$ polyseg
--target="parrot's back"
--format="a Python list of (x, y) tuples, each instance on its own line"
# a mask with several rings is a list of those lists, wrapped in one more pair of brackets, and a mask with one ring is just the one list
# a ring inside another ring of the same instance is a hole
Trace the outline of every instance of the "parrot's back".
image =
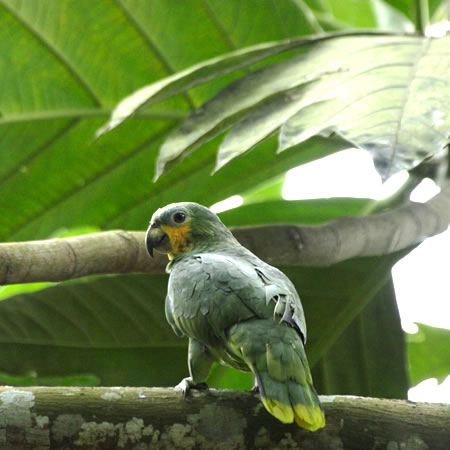
[(221, 363), (254, 373), (263, 403), (270, 413), (286, 424), (296, 421), (299, 425), (310, 430), (315, 430), (325, 425), (324, 415), (318, 398), (313, 387), (310, 372), (303, 345), (306, 338), (306, 328), (300, 299), (291, 282), (277, 269), (266, 264), (242, 247), (241, 253), (203, 253), (184, 258), (174, 264), (171, 271), (166, 308), (167, 319), (178, 335), (184, 334), (205, 345), (211, 355)]

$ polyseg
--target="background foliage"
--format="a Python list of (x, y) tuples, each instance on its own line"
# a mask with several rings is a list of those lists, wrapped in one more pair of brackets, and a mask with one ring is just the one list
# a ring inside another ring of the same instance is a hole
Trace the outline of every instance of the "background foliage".
[[(195, 201), (209, 205), (238, 193), (247, 200), (242, 207), (222, 214), (225, 224), (234, 226), (273, 223), (320, 223), (342, 215), (362, 215), (371, 201), (354, 199), (328, 199), (292, 202), (281, 200), (280, 182), (288, 169), (350, 146), (338, 137), (315, 136), (275, 156), (276, 137), (261, 141), (252, 152), (241, 155), (212, 176), (220, 136), (207, 142), (153, 183), (159, 146), (190, 112), (232, 81), (261, 66), (274, 63), (293, 54), (276, 55), (253, 66), (218, 78), (148, 107), (96, 141), (95, 133), (107, 120), (116, 104), (135, 90), (209, 58), (252, 45), (326, 31), (367, 28), (402, 31), (413, 29), (414, 13), (411, 2), (366, 0), (227, 0), (96, 0), (0, 0), (0, 75), (3, 88), (0, 100), (0, 168), (1, 206), (0, 239), (4, 241), (43, 239), (77, 227), (102, 230), (121, 228), (143, 230), (155, 209), (173, 201)], [(95, 278), (66, 283), (27, 293), (7, 288), (0, 292), (0, 368), (5, 384), (33, 384), (173, 385), (187, 374), (185, 340), (177, 339), (165, 322), (163, 305), (167, 280), (165, 275), (131, 275)], [(326, 269), (282, 267), (300, 291), (308, 322), (309, 339), (307, 350), (318, 392), (394, 397), (405, 397), (409, 385), (405, 337), (401, 331), (390, 269), (402, 254), (348, 261)], [(423, 341), (410, 343), (410, 372), (414, 383), (434, 375), (442, 376), (442, 359), (434, 364), (424, 346), (443, 341), (441, 331), (421, 327)], [(209, 382), (214, 386), (247, 388), (252, 380), (238, 373), (216, 367)], [(430, 0), (429, 7), (435, 21), (441, 19), (444, 1)]]

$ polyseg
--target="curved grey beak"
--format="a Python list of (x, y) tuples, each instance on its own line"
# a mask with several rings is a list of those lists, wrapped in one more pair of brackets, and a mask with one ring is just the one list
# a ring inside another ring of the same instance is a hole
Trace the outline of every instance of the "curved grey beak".
[(153, 250), (165, 247), (167, 240), (167, 236), (162, 230), (159, 221), (155, 221), (150, 224), (150, 226), (147, 231), (145, 241), (146, 247), (149, 255), (153, 257)]

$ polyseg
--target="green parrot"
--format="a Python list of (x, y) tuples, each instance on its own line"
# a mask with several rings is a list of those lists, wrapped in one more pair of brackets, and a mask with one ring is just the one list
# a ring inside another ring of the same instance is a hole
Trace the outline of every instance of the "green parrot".
[(265, 263), (240, 244), (215, 214), (204, 206), (194, 203), (175, 203), (157, 210), (152, 218), (146, 236), (146, 244), (149, 254), (153, 257), (153, 250), (168, 254), (170, 261), (166, 270), (170, 274), (165, 308), (167, 320), (177, 335), (189, 337), (188, 362), (190, 377), (185, 379), (178, 385), (186, 395), (189, 389), (204, 386), (213, 361), (236, 369), (253, 373), (261, 399), (268, 412), (284, 423), (296, 422), (301, 427), (313, 431), (325, 426), (324, 413), (314, 388), (304, 348), (306, 337), (306, 326), (301, 302), (293, 284), (281, 271)]

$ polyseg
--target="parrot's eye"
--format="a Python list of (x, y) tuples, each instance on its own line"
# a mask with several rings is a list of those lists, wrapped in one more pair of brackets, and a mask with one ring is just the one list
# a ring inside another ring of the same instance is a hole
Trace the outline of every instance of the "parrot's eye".
[(182, 212), (176, 212), (173, 216), (173, 218), (174, 222), (179, 224), (183, 223), (186, 219), (186, 214)]

